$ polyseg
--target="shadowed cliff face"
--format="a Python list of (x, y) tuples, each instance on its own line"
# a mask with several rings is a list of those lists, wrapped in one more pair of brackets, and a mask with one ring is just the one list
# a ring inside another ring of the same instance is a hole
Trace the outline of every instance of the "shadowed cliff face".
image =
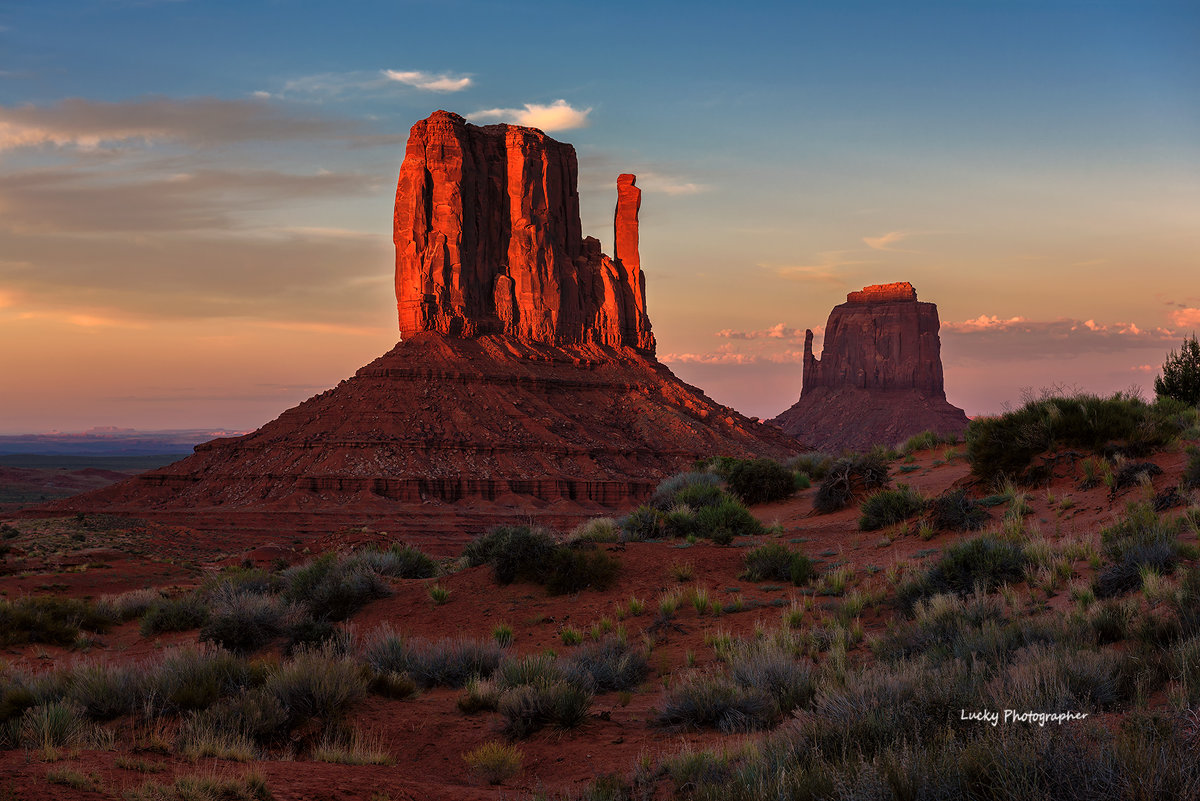
[(620, 176), (615, 224), (615, 259), (601, 253), (598, 240), (582, 237), (577, 189), (577, 163), (574, 149), (534, 129), (507, 125), (473, 126), (457, 115), (440, 110), (412, 127), (397, 187), (394, 220), (396, 255), (395, 283), (400, 333), (405, 338), (421, 331), (435, 331), (452, 336), (509, 335), (525, 341), (559, 345), (594, 344), (633, 348), (653, 354), (655, 344), (645, 306), (645, 288), (637, 250), (639, 193), (632, 175)]
[(969, 422), (964, 412), (946, 401), (940, 351), (939, 322), (936, 304), (918, 301), (916, 291), (909, 282), (870, 286), (847, 295), (847, 302), (834, 307), (827, 321), (821, 358), (817, 360), (812, 351), (813, 332), (806, 331), (802, 392), (800, 401), (774, 419), (787, 433), (818, 448), (832, 451), (866, 448), (876, 444), (893, 445), (927, 429), (943, 434), (960, 434)]

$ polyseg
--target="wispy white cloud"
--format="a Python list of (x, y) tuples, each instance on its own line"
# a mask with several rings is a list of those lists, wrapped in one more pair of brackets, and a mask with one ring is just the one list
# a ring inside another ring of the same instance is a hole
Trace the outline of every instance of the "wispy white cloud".
[(758, 267), (774, 271), (779, 277), (796, 280), (811, 281), (843, 286), (847, 285), (847, 268), (876, 264), (876, 260), (869, 260), (851, 257), (855, 251), (844, 250), (819, 251), (816, 262), (804, 264), (775, 265), (760, 263)]
[(178, 141), (197, 146), (207, 146), (251, 140), (273, 141), (346, 136), (359, 128), (354, 121), (324, 118), (271, 104), (262, 99), (228, 100), (213, 98), (187, 98), (146, 97), (129, 101), (107, 102), (70, 98), (45, 106), (26, 105), (10, 107), (0, 106), (0, 151), (26, 147), (46, 146), (92, 150), (107, 145), (134, 142)]
[(402, 71), (386, 69), (381, 72), (388, 80), (411, 86), (418, 89), (436, 92), (457, 92), (466, 89), (472, 85), (473, 81), (469, 75), (462, 75), (456, 76), (449, 73), (432, 73), (421, 71)]
[(481, 110), (467, 115), (467, 119), (474, 121), (492, 121), (512, 123), (523, 126), (538, 128), (544, 131), (554, 131), (574, 129), (585, 127), (589, 124), (588, 116), (593, 108), (575, 109), (562, 98), (547, 105), (528, 103), (521, 109), (511, 108), (497, 108)]
[(749, 354), (727, 351), (719, 351), (704, 353), (676, 353), (666, 354), (659, 357), (660, 361), (668, 364), (677, 363), (716, 364), (752, 364), (758, 362), (758, 356), (754, 354)]
[(872, 236), (863, 237), (862, 240), (868, 247), (874, 250), (893, 252), (912, 252), (899, 249), (893, 246), (913, 235), (912, 232), (902, 231), (891, 231), (882, 235), (871, 237)]
[(670, 175), (652, 171), (645, 171), (637, 173), (638, 186), (645, 191), (653, 193), (662, 193), (670, 195), (685, 195), (698, 194), (710, 190), (709, 186)]

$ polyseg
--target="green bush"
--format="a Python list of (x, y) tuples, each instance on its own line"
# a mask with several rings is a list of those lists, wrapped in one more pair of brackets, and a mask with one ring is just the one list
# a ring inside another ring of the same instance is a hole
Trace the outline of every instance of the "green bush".
[(719, 504), (701, 509), (695, 514), (696, 530), (699, 535), (710, 539), (717, 544), (729, 544), (737, 536), (755, 536), (763, 533), (764, 529), (762, 525), (745, 507), (732, 497), (725, 497)]
[(237, 695), (246, 688), (259, 683), (263, 677), (252, 672), (246, 661), (224, 650), (187, 648), (168, 652), (151, 673), (149, 698), (156, 713), (177, 713), (205, 709), (217, 703), (220, 699)]
[(1185, 339), (1179, 352), (1172, 350), (1162, 367), (1162, 374), (1155, 379), (1154, 388), (1158, 398), (1171, 398), (1193, 407), (1200, 405), (1200, 342), (1195, 334)]
[(687, 493), (691, 498), (693, 509), (705, 504), (704, 499), (713, 497), (713, 492), (718, 498), (721, 494), (722, 477), (715, 473), (702, 470), (676, 474), (660, 482), (651, 498), (650, 505), (661, 511), (666, 511), (679, 504), (688, 502), (678, 497), (680, 493)]
[(793, 470), (807, 475), (810, 479), (818, 481), (825, 477), (835, 461), (835, 457), (828, 454), (816, 452), (808, 452), (789, 459), (786, 463), (787, 467)]
[(781, 543), (770, 543), (747, 551), (744, 557), (745, 570), (743, 575), (747, 580), (759, 582), (764, 581), (790, 581), (798, 585), (806, 583), (812, 575), (813, 569), (811, 559), (799, 552), (793, 552)]
[(830, 513), (849, 506), (858, 494), (885, 487), (889, 481), (887, 460), (882, 452), (873, 451), (866, 454), (856, 454), (837, 460), (830, 468), (822, 480), (814, 497), (814, 509), (820, 513)]
[(405, 579), (422, 579), (435, 577), (438, 572), (438, 566), (434, 559), (414, 547), (396, 544), (385, 550), (367, 549), (354, 556), (376, 573), (386, 576)]
[(663, 516), (660, 511), (650, 505), (643, 505), (638, 507), (626, 517), (620, 520), (619, 525), (624, 535), (625, 540), (635, 542), (658, 539), (663, 536)]
[(1184, 489), (1200, 489), (1200, 449), (1194, 446), (1190, 446), (1187, 451), (1188, 459), (1181, 478), (1181, 482), (1180, 486)]
[(795, 491), (795, 480), (791, 470), (771, 459), (739, 460), (729, 469), (726, 478), (730, 491), (744, 503), (752, 505), (785, 499)]
[(985, 535), (950, 546), (936, 564), (922, 575), (900, 587), (896, 596), (903, 610), (910, 611), (917, 601), (940, 594), (953, 593), (964, 596), (979, 588), (988, 593), (1001, 584), (1022, 580), (1029, 558), (1020, 546)]
[(926, 499), (905, 484), (900, 484), (897, 489), (877, 491), (865, 499), (860, 508), (859, 529), (865, 531), (875, 530), (898, 523), (921, 513), (925, 509)]
[(546, 574), (542, 582), (550, 593), (556, 595), (580, 592), (585, 589), (604, 590), (612, 586), (621, 568), (621, 561), (607, 551), (586, 544), (558, 547), (547, 559)]
[(479, 640), (467, 638), (457, 638), (432, 641), (418, 639), (406, 640), (384, 626), (375, 636), (364, 651), (365, 661), (378, 673), (406, 674), (421, 687), (447, 686), (460, 688), (473, 676), (488, 678), (495, 672), (503, 657), (503, 650), (493, 639)]
[(488, 564), (492, 566), (495, 579), (499, 584), (508, 584), (519, 580), (540, 583), (544, 580), (547, 562), (558, 546), (553, 533), (547, 530), (528, 526), (508, 526), (495, 528), (468, 544), (463, 554), (471, 567)]
[(307, 719), (316, 718), (326, 722), (339, 719), (347, 713), (352, 705), (366, 695), (366, 678), (360, 666), (352, 660), (322, 651), (307, 651), (299, 654), (292, 660), (281, 665), (268, 677), (263, 687), (265, 692), (275, 697), (287, 714), (290, 725), (294, 726)]
[(1072, 449), (1107, 455), (1143, 456), (1169, 443), (1179, 432), (1175, 418), (1165, 406), (1148, 404), (1135, 396), (1119, 393), (1107, 398), (1083, 394), (1045, 398), (1028, 402), (1020, 408), (999, 416), (974, 418), (966, 431), (967, 452), (974, 475), (990, 483), (1004, 477), (1019, 481), (1037, 477), (1051, 466), (1049, 462), (1033, 465), (1035, 457), (1065, 449)]
[(148, 681), (145, 672), (135, 666), (92, 663), (78, 666), (70, 671), (67, 691), (69, 698), (79, 704), (90, 718), (97, 720), (108, 720), (129, 714), (142, 705)]
[(201, 627), (207, 618), (208, 610), (202, 597), (197, 594), (191, 594), (175, 599), (161, 599), (153, 602), (142, 616), (139, 628), (143, 636), (154, 636), (164, 632), (185, 631)]
[(991, 516), (983, 505), (973, 500), (961, 489), (948, 491), (929, 501), (929, 520), (931, 525), (938, 529), (958, 531), (978, 530), (984, 526)]

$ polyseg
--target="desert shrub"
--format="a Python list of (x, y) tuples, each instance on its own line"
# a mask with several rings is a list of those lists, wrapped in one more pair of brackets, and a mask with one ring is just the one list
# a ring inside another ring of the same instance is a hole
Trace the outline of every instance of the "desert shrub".
[(147, 682), (145, 672), (136, 665), (118, 665), (93, 662), (77, 666), (70, 670), (67, 688), (68, 697), (80, 705), (88, 716), (95, 720), (107, 720), (131, 713), (142, 704)]
[(1148, 480), (1163, 473), (1163, 469), (1153, 462), (1141, 462), (1130, 460), (1119, 464), (1114, 471), (1113, 488), (1115, 490), (1131, 487)]
[(209, 616), (200, 630), (200, 640), (217, 644), (231, 651), (245, 653), (259, 649), (283, 634), (300, 619), (300, 610), (276, 596), (258, 594), (239, 589), (235, 586), (225, 585), (214, 591), (210, 596), (211, 607)]
[(773, 700), (778, 716), (786, 715), (810, 702), (815, 692), (816, 683), (811, 663), (796, 659), (791, 651), (769, 641), (739, 641), (729, 649), (727, 658), (731, 677), (743, 689), (756, 689), (764, 692)]
[(929, 501), (929, 523), (938, 529), (958, 531), (977, 530), (984, 527), (990, 516), (986, 508), (969, 497), (963, 489), (957, 489), (948, 491)]
[(482, 711), (494, 711), (498, 708), (499, 700), (502, 691), (497, 682), (490, 679), (482, 679), (478, 677), (473, 677), (465, 683), (464, 694), (457, 701), (458, 708), (464, 713), (469, 715)]
[(562, 661), (562, 671), (567, 680), (593, 692), (599, 693), (634, 689), (645, 679), (649, 671), (649, 666), (642, 651), (631, 647), (622, 639), (612, 636), (608, 636), (601, 640), (578, 648)]
[(195, 594), (190, 594), (174, 599), (162, 598), (151, 603), (142, 616), (139, 628), (142, 635), (147, 637), (166, 632), (185, 631), (201, 627), (207, 618), (208, 609), (202, 596)]
[(494, 785), (499, 784), (517, 774), (520, 770), (524, 754), (515, 745), (507, 744), (497, 741), (490, 741), (464, 754), (463, 758), (472, 772), (482, 780)]
[(949, 547), (938, 562), (921, 576), (901, 586), (896, 595), (902, 609), (911, 610), (916, 601), (942, 593), (969, 594), (977, 587), (982, 587), (984, 591), (991, 591), (1001, 584), (1022, 581), (1028, 557), (1019, 545), (986, 535), (960, 542)]
[(516, 687), (550, 683), (563, 680), (564, 676), (554, 657), (548, 654), (529, 654), (524, 656), (507, 658), (502, 661), (494, 674), (494, 679), (498, 687), (502, 690), (512, 689)]
[(767, 729), (777, 721), (778, 706), (772, 697), (762, 689), (742, 686), (724, 671), (706, 670), (691, 673), (674, 684), (665, 692), (655, 719), (658, 725), (674, 728), (714, 728), (727, 733)]
[(489, 564), (493, 567), (495, 580), (503, 585), (519, 580), (540, 583), (544, 575), (545, 563), (558, 546), (551, 531), (527, 526), (496, 527), (467, 545), (464, 554), (470, 567)]
[(786, 462), (786, 466), (793, 470), (806, 474), (810, 479), (818, 481), (824, 477), (835, 462), (835, 458), (831, 455), (817, 452), (808, 452), (803, 454), (793, 457)]
[(252, 671), (244, 660), (224, 650), (186, 648), (167, 652), (150, 673), (147, 693), (150, 705), (158, 712), (175, 713), (208, 708), (223, 698), (236, 694), (260, 680)]
[(315, 619), (337, 621), (345, 619), (370, 601), (391, 595), (391, 589), (367, 561), (352, 557), (340, 559), (336, 554), (328, 553), (306, 564), (290, 568), (282, 574), (288, 586), (282, 595), (285, 599), (304, 606)]
[(1122, 551), (1120, 561), (1103, 569), (1096, 574), (1093, 583), (1093, 590), (1097, 598), (1106, 599), (1142, 589), (1145, 568), (1150, 568), (1161, 575), (1173, 572), (1178, 557), (1170, 545), (1160, 542), (1133, 545)]
[(236, 566), (231, 566), (222, 569), (217, 575), (205, 582), (202, 591), (210, 595), (216, 594), (221, 595), (233, 593), (251, 593), (260, 595), (281, 592), (284, 588), (285, 582), (281, 575), (272, 573), (259, 568)]
[(1116, 642), (1126, 639), (1131, 628), (1134, 610), (1127, 604), (1114, 600), (1108, 600), (1094, 605), (1088, 610), (1087, 623), (1094, 633), (1098, 643), (1103, 644)]
[(293, 726), (306, 719), (317, 718), (327, 721), (338, 719), (346, 713), (350, 706), (362, 698), (366, 691), (366, 677), (357, 663), (350, 659), (332, 655), (324, 650), (300, 652), (295, 658), (282, 664), (269, 675), (263, 686), (264, 692), (277, 698)]
[(421, 687), (446, 686), (461, 687), (473, 676), (490, 677), (500, 665), (504, 650), (492, 640), (477, 640), (466, 638), (458, 638), (435, 641), (416, 639), (407, 641), (384, 626), (366, 648), (363, 657), (376, 672), (406, 674)]
[(1154, 380), (1155, 394), (1160, 398), (1171, 398), (1193, 408), (1200, 404), (1200, 342), (1194, 332), (1191, 337), (1186, 337), (1179, 351), (1171, 350), (1162, 367), (1162, 374)]
[[(1132, 395), (1119, 393), (1107, 398), (1083, 394), (1045, 398), (1030, 401), (1020, 408), (995, 417), (982, 417), (971, 420), (966, 433), (967, 451), (974, 475), (989, 482), (1005, 476), (1017, 481), (1032, 478), (1031, 466), (1035, 457), (1061, 449), (1075, 449), (1106, 455), (1142, 456), (1166, 444), (1178, 433), (1162, 407), (1152, 406)], [(1043, 464), (1033, 468), (1035, 473), (1049, 465)]]
[(39, 643), (64, 646), (73, 643), (79, 635), (81, 629), (93, 632), (103, 632), (115, 621), (84, 600), (46, 596), (27, 596), (14, 601), (0, 600), (0, 646), (18, 645), (28, 643)]
[(568, 537), (569, 542), (604, 543), (615, 543), (622, 540), (622, 530), (618, 522), (612, 518), (602, 517), (589, 520), (582, 523), (573, 530)]
[(27, 708), (22, 715), (17, 729), (20, 743), (25, 748), (48, 750), (79, 744), (87, 734), (89, 729), (83, 708), (74, 702), (66, 701), (56, 701)]
[(695, 489), (694, 499), (708, 498), (713, 490), (720, 496), (723, 481), (721, 476), (714, 472), (700, 470), (673, 475), (660, 482), (651, 498), (650, 504), (657, 509), (665, 511), (682, 502), (676, 497), (682, 492)]
[(680, 505), (661, 515), (662, 531), (666, 536), (674, 538), (684, 538), (696, 536), (698, 532), (697, 516), (694, 509), (685, 505)]
[(748, 510), (732, 497), (724, 497), (720, 503), (696, 511), (696, 528), (699, 535), (710, 539), (717, 544), (729, 544), (735, 537), (760, 535), (763, 531), (763, 526)]
[(901, 484), (894, 490), (880, 490), (867, 497), (860, 506), (859, 529), (865, 531), (875, 530), (904, 521), (919, 514), (925, 509), (926, 499), (905, 484)]
[(837, 460), (829, 469), (818, 488), (813, 501), (815, 510), (821, 513), (833, 512), (850, 505), (856, 495), (886, 486), (889, 480), (887, 460), (882, 453), (874, 451), (866, 454), (856, 454)]
[(745, 570), (742, 576), (751, 581), (790, 581), (798, 585), (806, 584), (813, 572), (812, 561), (801, 552), (793, 552), (781, 543), (770, 543), (747, 551), (744, 557)]
[(933, 449), (942, 444), (953, 444), (958, 441), (956, 435), (942, 435), (928, 429), (910, 437), (900, 446), (899, 450), (902, 455), (907, 455), (917, 451)]
[(1182, 474), (1180, 486), (1184, 489), (1200, 489), (1200, 449), (1194, 446), (1190, 446), (1187, 451), (1188, 459)]
[(509, 737), (523, 739), (550, 725), (563, 729), (577, 728), (586, 720), (592, 701), (592, 694), (586, 689), (565, 681), (552, 681), (518, 686), (503, 693), (498, 704), (498, 711), (503, 719), (503, 729)]
[(562, 594), (579, 592), (585, 589), (603, 590), (612, 586), (621, 567), (620, 560), (607, 551), (584, 544), (557, 548), (548, 558), (543, 583), (551, 594)]
[(1035, 645), (1017, 652), (1011, 664), (990, 685), (990, 700), (1004, 708), (1028, 709), (1052, 712), (1086, 709), (1107, 709), (1132, 698), (1134, 690), (1133, 672), (1130, 668), (1130, 656), (1110, 650), (1096, 651), (1056, 645)]
[(127, 801), (271, 801), (273, 796), (264, 777), (260, 773), (251, 772), (241, 776), (228, 778), (214, 775), (188, 775), (178, 776), (170, 784), (149, 781), (138, 787), (131, 787), (122, 794)]
[(725, 475), (730, 491), (744, 503), (751, 505), (781, 500), (790, 496), (795, 491), (793, 472), (772, 459), (763, 458), (759, 459), (738, 460)]
[(384, 576), (406, 579), (420, 579), (436, 577), (439, 568), (433, 558), (416, 548), (406, 545), (396, 544), (385, 550), (367, 549), (356, 554), (354, 558), (366, 565), (374, 572)]
[(671, 508), (685, 507), (694, 510), (698, 510), (719, 504), (728, 494), (719, 486), (711, 484), (694, 484), (680, 490), (674, 494)]
[(206, 712), (190, 715), (181, 723), (176, 732), (175, 749), (185, 758), (193, 761), (205, 758), (221, 759), (245, 762), (253, 760), (259, 755), (254, 739), (231, 724), (231, 719), (219, 717), (212, 709)]
[(1059, 628), (1031, 620), (1010, 621), (1004, 616), (1002, 606), (996, 598), (977, 591), (966, 597), (950, 594), (935, 595), (914, 604), (912, 621), (898, 623), (872, 644), (872, 649), (880, 659), (895, 662), (912, 657), (924, 656), (934, 660), (961, 659), (973, 664), (995, 666), (1007, 661), (1012, 653), (1023, 647), (1039, 642), (1056, 641), (1066, 636)]
[(123, 622), (140, 617), (155, 603), (162, 598), (161, 592), (155, 589), (147, 588), (125, 592), (114, 596), (110, 595), (104, 596), (96, 602), (96, 607), (102, 616), (117, 621)]
[(661, 512), (650, 505), (642, 505), (620, 520), (619, 524), (626, 541), (642, 541), (658, 539), (663, 536), (663, 524)]

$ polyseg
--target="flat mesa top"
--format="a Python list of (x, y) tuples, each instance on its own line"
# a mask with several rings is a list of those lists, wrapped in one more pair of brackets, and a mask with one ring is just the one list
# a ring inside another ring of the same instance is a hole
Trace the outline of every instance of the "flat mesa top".
[(888, 301), (917, 301), (917, 292), (910, 282), (896, 282), (887, 284), (871, 285), (863, 288), (862, 290), (848, 293), (847, 298), (847, 303), (868, 303)]

